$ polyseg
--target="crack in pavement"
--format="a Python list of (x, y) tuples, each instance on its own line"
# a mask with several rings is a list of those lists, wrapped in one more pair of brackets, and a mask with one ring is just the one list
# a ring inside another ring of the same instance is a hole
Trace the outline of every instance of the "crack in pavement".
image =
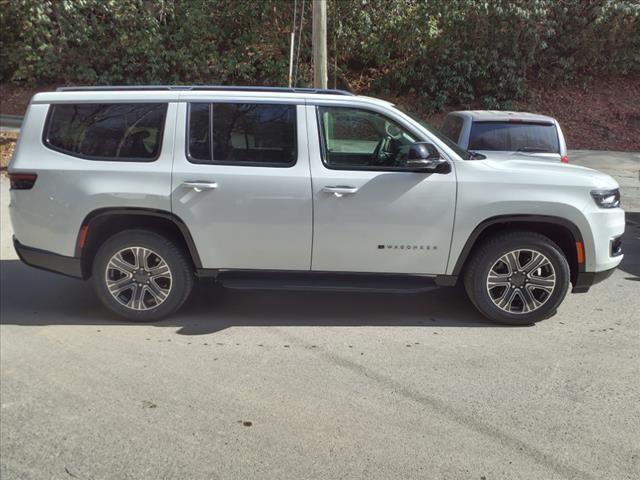
[[(552, 456), (516, 437), (502, 431), (493, 425), (480, 421), (475, 417), (464, 413), (435, 397), (423, 394), (406, 387), (392, 378), (368, 369), (360, 364), (343, 357), (331, 353), (317, 346), (309, 351), (322, 356), (331, 363), (371, 380), (401, 395), (411, 401), (430, 408), (446, 418), (466, 428), (496, 440), (519, 453), (524, 453), (541, 466), (551, 469), (564, 478), (586, 480), (596, 480), (594, 476), (575, 467), (564, 463)], [(275, 328), (280, 334), (291, 342), (302, 344), (308, 348), (312, 345), (300, 337), (291, 334), (279, 328)]]

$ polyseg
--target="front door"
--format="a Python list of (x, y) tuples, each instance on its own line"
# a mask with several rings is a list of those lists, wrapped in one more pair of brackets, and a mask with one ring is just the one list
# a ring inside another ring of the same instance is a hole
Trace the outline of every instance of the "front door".
[(312, 203), (304, 106), (284, 103), (275, 104), (205, 100), (199, 99), (180, 105), (178, 125), (187, 125), (186, 130), (178, 127), (172, 179), (172, 209), (186, 224), (192, 235), (204, 268), (221, 269), (261, 269), (310, 270), (312, 223)]
[(409, 147), (414, 141), (426, 141), (400, 121), (376, 111), (344, 106), (307, 106), (307, 124), (309, 139), (314, 211), (312, 270), (420, 274), (445, 274), (452, 233), (455, 205), (456, 183), (454, 170), (444, 174), (408, 172), (403, 166)]

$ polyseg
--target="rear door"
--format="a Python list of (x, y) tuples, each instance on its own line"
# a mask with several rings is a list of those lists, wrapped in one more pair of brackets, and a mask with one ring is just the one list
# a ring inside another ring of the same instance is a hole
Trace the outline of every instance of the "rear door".
[(444, 274), (451, 240), (455, 207), (456, 181), (453, 169), (443, 174), (409, 172), (401, 165), (412, 142), (425, 140), (398, 118), (393, 119), (382, 111), (357, 107), (334, 105), (307, 106), (307, 113), (314, 207), (314, 222), (312, 271), (338, 271), (417, 274)]
[(259, 99), (236, 98), (212, 99), (197, 97), (179, 105), (179, 116), (172, 182), (172, 209), (186, 224), (192, 234), (204, 268), (231, 269), (310, 270), (312, 231), (312, 203), (304, 106), (287, 99), (271, 102)]

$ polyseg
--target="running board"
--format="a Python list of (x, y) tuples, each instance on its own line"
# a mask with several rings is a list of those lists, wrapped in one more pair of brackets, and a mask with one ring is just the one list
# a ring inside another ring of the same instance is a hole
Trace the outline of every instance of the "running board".
[(359, 274), (287, 272), (224, 271), (220, 271), (217, 276), (217, 281), (227, 288), (234, 289), (259, 290), (298, 290), (307, 291), (311, 290), (334, 291), (365, 292), (407, 293), (414, 293), (430, 291), (438, 288), (433, 277), (415, 275), (411, 276), (390, 274)]

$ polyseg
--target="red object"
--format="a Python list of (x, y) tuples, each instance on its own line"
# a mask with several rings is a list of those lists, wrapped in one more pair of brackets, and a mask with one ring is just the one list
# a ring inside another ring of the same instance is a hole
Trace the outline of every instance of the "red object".
[(9, 173), (10, 188), (16, 190), (27, 190), (31, 189), (34, 185), (37, 178), (37, 174), (31, 173)]
[(564, 163), (568, 164), (569, 163), (569, 159), (567, 155), (564, 155), (560, 157), (561, 164), (562, 163)]
[(87, 225), (83, 225), (80, 229), (78, 236), (77, 245), (77, 247), (79, 250), (83, 248), (86, 242), (88, 231), (89, 226)]
[(576, 242), (576, 246), (577, 260), (578, 264), (583, 264), (585, 260), (584, 255), (584, 250), (582, 242)]

